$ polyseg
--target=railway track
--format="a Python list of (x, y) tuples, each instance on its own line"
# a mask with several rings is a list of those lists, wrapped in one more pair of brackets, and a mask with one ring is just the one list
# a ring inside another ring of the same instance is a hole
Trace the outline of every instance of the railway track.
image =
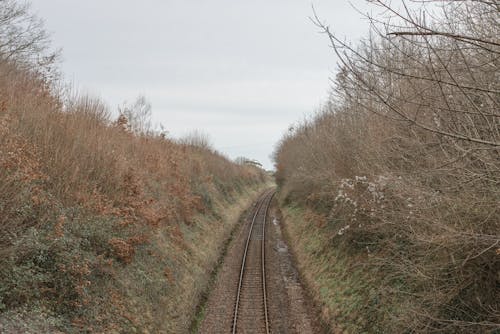
[(270, 327), (268, 309), (268, 294), (266, 289), (265, 244), (265, 238), (267, 214), (271, 201), (274, 195), (274, 191), (269, 191), (262, 196), (256, 207), (246, 241), (245, 247), (242, 255), (241, 266), (234, 308), (232, 326), (232, 333), (261, 333), (270, 334)]
[(232, 240), (225, 253), (224, 262), (217, 275), (217, 280), (210, 289), (211, 293), (206, 305), (204, 318), (198, 330), (199, 334), (227, 333), (240, 334), (266, 334), (273, 333), (310, 334), (323, 332), (320, 327), (312, 328), (307, 305), (298, 278), (298, 274), (293, 265), (285, 243), (282, 238), (279, 220), (274, 225), (267, 221), (268, 216), (279, 217), (279, 208), (270, 208), (275, 191), (270, 189), (261, 194), (259, 198), (240, 218), (240, 223), (234, 231)]

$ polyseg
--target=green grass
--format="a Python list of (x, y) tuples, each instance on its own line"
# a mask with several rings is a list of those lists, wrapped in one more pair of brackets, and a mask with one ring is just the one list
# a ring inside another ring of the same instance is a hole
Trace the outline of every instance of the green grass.
[(384, 300), (385, 304), (380, 303), (383, 299), (380, 295), (377, 288), (380, 282), (381, 276), (375, 268), (359, 267), (356, 258), (352, 256), (352, 252), (345, 249), (331, 235), (328, 226), (319, 226), (313, 222), (307, 221), (305, 211), (299, 207), (290, 205), (282, 208), (285, 224), (286, 234), (297, 260), (299, 269), (312, 296), (321, 309), (323, 319), (330, 327), (332, 331), (340, 328), (348, 333), (383, 333), (383, 319), (390, 306), (387, 300)]

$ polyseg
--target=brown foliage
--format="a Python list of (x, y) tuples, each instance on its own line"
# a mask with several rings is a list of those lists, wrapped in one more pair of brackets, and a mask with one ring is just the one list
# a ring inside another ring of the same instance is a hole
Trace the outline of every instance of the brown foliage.
[[(48, 84), (44, 78), (0, 57), (0, 314), (5, 311), (13, 312), (20, 307), (33, 308), (35, 304), (47, 308), (60, 319), (75, 319), (75, 326), (98, 332), (135, 325), (139, 322), (125, 310), (133, 303), (124, 297), (115, 306), (109, 298), (110, 284), (120, 276), (123, 282), (138, 274), (130, 264), (138, 257), (152, 266), (150, 275), (165, 278), (162, 269), (178, 253), (165, 255), (165, 244), (159, 245), (154, 236), (165, 234), (161, 242), (169, 245), (179, 243), (185, 250), (189, 246), (179, 225), (194, 224), (195, 217), (203, 213), (209, 216), (215, 213), (214, 201), (231, 201), (246, 187), (263, 183), (265, 174), (258, 169), (239, 166), (211, 149), (182, 145), (155, 133), (133, 133), (117, 126), (106, 107), (98, 100), (87, 97), (67, 96)], [(164, 279), (157, 279), (152, 283), (133, 281), (145, 290), (166, 284)], [(149, 291), (139, 303), (151, 303), (146, 298), (153, 298), (157, 303), (164, 302), (162, 294)], [(147, 258), (146, 250), (162, 248), (161, 256)], [(152, 322), (151, 318), (143, 317), (141, 324)], [(117, 266), (112, 259), (116, 259), (123, 265)]]
[[(206, 277), (188, 270), (193, 264), (183, 262), (190, 258), (205, 263), (201, 252), (188, 258), (185, 254), (194, 248), (182, 227), (189, 225), (191, 231), (202, 230), (194, 223), (202, 213), (208, 221), (219, 214), (215, 203), (231, 202), (246, 188), (260, 184), (265, 180), (264, 171), (235, 164), (209, 147), (176, 142), (151, 130), (149, 105), (144, 98), (125, 108), (117, 120), (99, 99), (69, 94), (54, 79), (57, 75), (53, 68), (56, 54), (50, 52), (46, 34), (40, 21), (29, 14), (28, 7), (13, 0), (0, 1), (0, 329), (14, 315), (21, 317), (24, 311), (42, 323), (27, 322), (30, 332), (49, 332), (44, 328), (59, 329), (65, 332), (164, 332), (176, 326), (169, 323), (163, 312), (176, 302), (168, 293), (181, 290), (173, 278), (180, 276), (191, 289), (195, 283), (189, 277)], [(222, 238), (221, 229), (214, 230), (212, 238)], [(130, 309), (140, 309), (144, 314), (133, 314)], [(195, 302), (185, 300), (183, 306), (187, 308)]]
[(135, 251), (133, 245), (129, 242), (119, 238), (113, 238), (108, 241), (110, 245), (115, 256), (124, 263), (127, 264), (131, 262), (132, 262)]

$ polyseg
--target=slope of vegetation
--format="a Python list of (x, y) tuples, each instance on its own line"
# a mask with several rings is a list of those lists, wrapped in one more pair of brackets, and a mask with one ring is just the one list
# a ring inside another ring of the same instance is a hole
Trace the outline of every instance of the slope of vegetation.
[(382, 17), (369, 18), (372, 25), (370, 36), (355, 47), (336, 37), (319, 18), (316, 22), (329, 38), (341, 62), (329, 103), (311, 119), (294, 126), (284, 137), (275, 152), (280, 197), (288, 223), (288, 232), (305, 278), (323, 311), (324, 318), (334, 328), (342, 327), (348, 333), (490, 333), (500, 330), (500, 160), (499, 6), (495, 1), (444, 1), (438, 6), (432, 1), (417, 12), (402, 3), (401, 9), (384, 1), (371, 1), (385, 11)]
[(86, 97), (67, 97), (54, 80), (56, 54), (48, 52), (47, 37), (40, 22), (29, 15), (28, 7), (13, 1), (1, 1), (0, 6), (0, 333), (102, 332), (113, 333), (123, 332), (178, 333), (187, 331), (197, 303), (219, 255), (218, 247), (228, 235), (239, 213), (264, 185), (267, 176), (260, 168), (235, 164), (205, 145), (197, 145), (196, 139), (179, 143), (143, 128), (131, 127), (126, 118), (114, 121), (101, 101)]

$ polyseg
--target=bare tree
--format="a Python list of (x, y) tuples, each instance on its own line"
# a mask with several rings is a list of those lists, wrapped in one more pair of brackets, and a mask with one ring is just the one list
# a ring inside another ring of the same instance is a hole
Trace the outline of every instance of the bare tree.
[(122, 106), (119, 107), (120, 118), (125, 118), (127, 122), (126, 123), (130, 131), (136, 134), (141, 134), (146, 135), (151, 133), (152, 129), (152, 124), (151, 120), (152, 112), (152, 107), (150, 102), (145, 97), (141, 95), (131, 104), (124, 102)]
[(497, 149), (500, 145), (500, 90), (498, 75), (500, 50), (498, 16), (498, 8), (486, 1), (443, 1), (442, 16), (428, 24), (427, 19), (431, 14), (424, 9), (412, 11), (406, 2), (402, 1), (402, 13), (386, 1), (378, 0), (372, 2), (383, 8), (393, 18), (382, 22), (371, 16), (367, 16), (371, 23), (372, 31), (369, 39), (363, 41), (361, 47), (354, 48), (339, 38), (316, 15), (315, 22), (327, 35), (342, 65), (343, 95), (348, 96), (363, 109), (406, 122), (411, 125), (458, 142), (465, 141)]
[(28, 3), (14, 0), (0, 0), (0, 59), (8, 61), (13, 61), (31, 70), (35, 70), (47, 76), (54, 75), (54, 65), (57, 61), (59, 55), (59, 51), (53, 51), (50, 47), (50, 40), (49, 35), (44, 28), (43, 21), (30, 13), (30, 7)]
[[(338, 251), (347, 250), (349, 257), (358, 245), (369, 245), (367, 264), (375, 266), (389, 283), (380, 290), (399, 300), (406, 300), (402, 308), (391, 315), (400, 328), (388, 332), (437, 333), (484, 333), (500, 329), (500, 309), (498, 284), (500, 212), (497, 207), (500, 194), (500, 11), (498, 1), (452, 0), (436, 1), (374, 0), (369, 2), (381, 9), (382, 15), (365, 15), (371, 25), (370, 34), (356, 46), (342, 39), (316, 15), (313, 20), (328, 38), (339, 60), (339, 73), (332, 80), (332, 99), (312, 121), (305, 120), (286, 135), (276, 149), (277, 176), (282, 198), (304, 205), (323, 216), (327, 225), (325, 235), (349, 221), (344, 241), (338, 239)], [(375, 189), (380, 186), (384, 194), (379, 200)], [(373, 246), (383, 250), (377, 253)]]

